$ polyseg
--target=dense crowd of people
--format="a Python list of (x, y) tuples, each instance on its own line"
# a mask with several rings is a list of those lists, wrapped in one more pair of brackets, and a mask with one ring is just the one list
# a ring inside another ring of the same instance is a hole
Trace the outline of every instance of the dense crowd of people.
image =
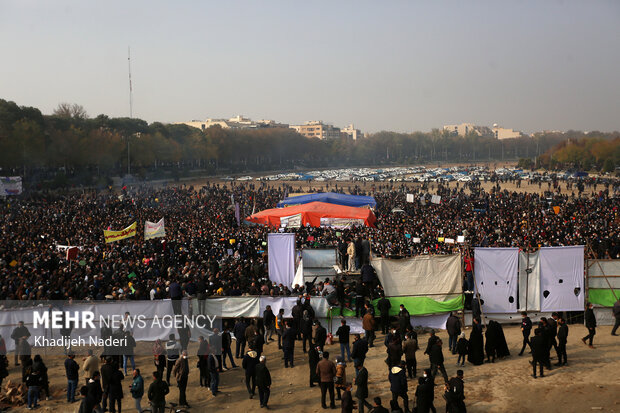
[[(121, 193), (111, 191), (61, 194), (37, 193), (24, 198), (9, 198), (0, 202), (0, 228), (4, 236), (0, 241), (0, 300), (60, 299), (154, 299), (179, 294), (202, 297), (214, 295), (288, 295), (301, 293), (320, 294), (324, 284), (301, 286), (294, 291), (269, 281), (267, 275), (266, 234), (278, 229), (244, 224), (244, 216), (271, 207), (294, 190), (288, 186), (270, 187), (264, 183), (233, 184), (208, 184), (200, 188), (189, 187), (124, 189)], [(532, 251), (542, 246), (590, 245), (600, 258), (617, 258), (620, 254), (618, 225), (620, 201), (615, 183), (575, 196), (553, 192), (543, 195), (502, 190), (499, 182), (488, 192), (472, 181), (459, 188), (430, 184), (409, 188), (392, 184), (368, 184), (349, 188), (352, 194), (374, 195), (376, 202), (377, 228), (360, 227), (345, 229), (305, 227), (294, 229), (298, 248), (329, 247), (339, 248), (344, 269), (359, 270), (368, 254), (394, 257), (401, 256), (450, 253), (458, 250), (459, 244), (439, 243), (439, 238), (453, 238), (463, 234), (469, 246), (515, 246)], [(104, 243), (103, 229), (124, 229), (134, 221), (138, 223), (138, 236), (110, 244)], [(165, 217), (166, 237), (145, 241), (139, 233), (145, 220), (156, 222)], [(58, 245), (79, 246), (77, 261), (69, 265)], [(439, 205), (431, 202), (430, 193), (442, 196)], [(416, 202), (406, 202), (407, 193), (413, 194)], [(339, 191), (343, 188), (326, 186), (324, 190)], [(235, 205), (239, 205), (239, 214), (235, 215)]]

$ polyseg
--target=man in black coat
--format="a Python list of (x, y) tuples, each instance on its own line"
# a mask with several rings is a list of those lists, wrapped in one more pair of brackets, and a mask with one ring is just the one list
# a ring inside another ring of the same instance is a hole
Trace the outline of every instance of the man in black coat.
[(588, 344), (590, 348), (594, 349), (593, 342), (594, 335), (596, 334), (596, 328), (597, 324), (595, 315), (593, 311), (593, 307), (592, 303), (587, 303), (587, 308), (584, 315), (585, 325), (588, 330), (588, 335), (582, 338), (582, 340), (586, 345), (586, 340), (590, 339)]
[(282, 345), (283, 349), (284, 357), (285, 368), (291, 367), (294, 367), (294, 357), (295, 335), (295, 331), (292, 329), (289, 321), (285, 321), (285, 328), (282, 337)]
[(556, 339), (558, 326), (557, 324), (557, 320), (559, 316), (557, 312), (553, 312), (552, 317), (547, 320), (548, 324), (549, 334), (549, 349), (554, 348), (557, 354), (558, 349), (557, 347), (557, 343)]
[(404, 338), (409, 328), (411, 327), (410, 314), (407, 310), (403, 304), (401, 304), (399, 314), (398, 313), (399, 328), (400, 338)]
[(445, 382), (447, 383), (449, 379), (448, 378), (447, 373), (444, 366), (444, 358), (442, 350), (442, 340), (438, 339), (432, 347), (430, 351), (429, 357), (431, 364), (431, 372), (433, 376), (436, 376), (437, 370), (441, 371), (443, 377)]
[(316, 368), (321, 358), (320, 353), (320, 348), (318, 347), (311, 346), (308, 352), (309, 370), (310, 368), (309, 377), (309, 387), (315, 387), (315, 382), (318, 383), (320, 382), (318, 375), (316, 373)]
[(614, 303), (613, 308), (613, 314), (615, 319), (615, 323), (611, 333), (612, 336), (617, 336), (616, 332), (617, 330), (620, 326), (620, 299)]
[(85, 404), (85, 412), (92, 412), (94, 408), (98, 406), (101, 402), (103, 394), (100, 381), (100, 375), (99, 371), (94, 371), (91, 377), (88, 381), (87, 388), (87, 392)]
[(301, 336), (302, 318), (303, 310), (301, 298), (296, 301), (296, 304), (292, 307), (291, 312), (293, 320), (293, 324), (290, 326), (295, 330), (296, 338), (297, 340), (301, 340)]
[(317, 327), (315, 333), (314, 345), (319, 346), (322, 352), (324, 349), (325, 344), (327, 336), (327, 331), (321, 324), (317, 319), (316, 324)]
[(275, 331), (275, 316), (272, 310), (270, 305), (267, 305), (265, 310), (263, 313), (263, 323), (265, 332), (264, 339), (267, 345), (271, 341), (273, 341), (272, 337)]
[(449, 337), (449, 350), (452, 354), (456, 354), (456, 346), (458, 338), (461, 332), (461, 323), (458, 317), (451, 312), (446, 323), (446, 329), (448, 333)]
[(250, 350), (244, 356), (242, 363), (242, 367), (245, 371), (245, 382), (249, 395), (250, 400), (255, 396), (256, 382), (256, 367), (259, 362), (259, 357), (256, 351)]
[(558, 324), (559, 326), (557, 336), (558, 340), (557, 351), (558, 361), (555, 366), (561, 366), (567, 364), (567, 357), (566, 348), (568, 332), (568, 327), (564, 319), (560, 317), (558, 320)]
[(389, 311), (391, 307), (390, 301), (383, 295), (377, 303), (377, 307), (380, 313), (380, 318), (382, 333), (387, 334), (389, 327)]
[(367, 408), (372, 409), (372, 405), (365, 400), (368, 398), (368, 372), (362, 363), (355, 363), (356, 374), (355, 383), (357, 387), (355, 395), (359, 408), (359, 413), (364, 413), (364, 407), (369, 407)]
[(522, 316), (521, 329), (523, 337), (523, 343), (522, 348), (518, 356), (522, 356), (526, 346), (529, 346), (531, 351), (531, 346), (529, 338), (531, 332), (532, 326), (531, 319), (527, 315), (525, 311), (521, 313)]
[(464, 401), (465, 397), (464, 395), (464, 391), (463, 370), (457, 370), (457, 376), (450, 379), (446, 386), (445, 400), (446, 398), (446, 413), (466, 413), (466, 407)]
[(302, 333), (302, 342), (303, 352), (306, 353), (308, 347), (311, 348), (313, 347), (312, 336), (312, 328), (314, 320), (307, 308), (304, 308), (302, 315), (302, 327), (301, 325)]
[(256, 366), (256, 384), (258, 388), (259, 393), (260, 405), (261, 408), (268, 408), (268, 402), (270, 394), (270, 389), (272, 382), (270, 373), (266, 365), (266, 356), (260, 356), (259, 362)]
[[(351, 356), (355, 364), (363, 364), (365, 360), (368, 349), (368, 344), (365, 338), (361, 338), (361, 334), (355, 334)], [(356, 374), (360, 374), (358, 370), (356, 370)]]
[(23, 321), (19, 321), (17, 326), (11, 334), (11, 338), (14, 340), (15, 348), (15, 356), (14, 360), (16, 366), (19, 366), (18, 358), (19, 354), (20, 342), (23, 339), (27, 340), (31, 335), (27, 327), (26, 328)]
[(409, 407), (407, 380), (404, 362), (402, 362), (400, 366), (391, 367), (388, 377), (390, 384), (390, 388), (392, 395), (392, 401), (397, 403), (399, 397), (403, 399), (405, 413), (409, 413), (410, 411)]
[(247, 325), (244, 319), (240, 318), (235, 325), (233, 329), (233, 333), (235, 337), (236, 341), (236, 353), (235, 357), (238, 359), (244, 356), (245, 350), (246, 341), (245, 336), (245, 332)]
[(545, 339), (542, 334), (541, 328), (537, 328), (535, 331), (535, 336), (531, 339), (532, 356), (532, 360), (533, 372), (532, 377), (537, 378), (536, 373), (536, 365), (538, 364), (540, 367), (540, 377), (544, 377), (544, 366), (546, 362), (547, 344)]

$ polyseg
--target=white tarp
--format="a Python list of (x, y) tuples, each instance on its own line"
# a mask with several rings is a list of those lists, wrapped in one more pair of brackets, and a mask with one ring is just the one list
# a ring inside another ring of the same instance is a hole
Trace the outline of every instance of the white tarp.
[(300, 286), (304, 286), (304, 271), (303, 258), (300, 258), (298, 263), (293, 282), (293, 286), (299, 285)]
[(295, 274), (295, 234), (291, 233), (270, 233), (268, 236), (268, 267), (269, 279), (277, 284), (282, 284), (291, 288), (293, 287), (293, 281)]
[[(410, 320), (411, 325), (415, 327), (423, 327), (435, 329), (445, 329), (446, 324), (449, 313), (439, 314), (420, 316), (412, 316)], [(350, 334), (363, 334), (364, 330), (362, 326), (362, 318), (345, 317), (348, 326), (350, 326)], [(331, 329), (329, 327), (329, 320), (324, 318), (319, 318), (321, 324), (327, 328), (330, 333), (335, 334), (340, 324), (341, 317), (337, 317), (333, 319), (332, 318)]]
[(568, 246), (566, 247), (544, 247), (540, 249), (540, 269), (541, 311), (582, 311), (584, 307), (584, 246)]
[[(205, 301), (205, 314), (216, 315), (220, 315), (224, 318), (249, 317), (258, 317), (259, 311), (259, 297), (253, 296), (247, 296), (245, 297), (232, 297), (210, 298)], [(193, 307), (196, 308), (195, 312), (197, 313), (197, 307)]]
[(372, 259), (371, 263), (375, 270), (387, 297), (404, 296), (431, 296), (439, 300), (436, 295), (462, 293), (461, 276), (461, 258), (460, 254), (449, 255), (419, 256), (402, 259), (394, 259), (378, 258)]
[(484, 313), (500, 313), (515, 312), (517, 309), (517, 292), (518, 264), (519, 248), (475, 248), (474, 253), (475, 259), (474, 270), (476, 285), (476, 291), (480, 293), (481, 299), (484, 301), (482, 309)]
[(540, 311), (540, 276), (539, 253), (538, 251), (534, 253), (525, 253), (521, 251), (519, 254), (519, 311)]
[(165, 237), (166, 233), (165, 234), (165, 229), (164, 218), (162, 218), (156, 223), (154, 223), (149, 221), (145, 221), (144, 235), (144, 239), (147, 240), (155, 238)]
[(615, 289), (620, 289), (620, 260), (610, 260), (607, 259), (603, 260), (587, 260), (588, 272), (588, 287), (594, 289), (605, 289), (609, 290), (610, 286)]
[(307, 268), (331, 268), (335, 265), (338, 265), (337, 253), (336, 249), (332, 248), (332, 249), (302, 249), (302, 255), (304, 262), (304, 266)]

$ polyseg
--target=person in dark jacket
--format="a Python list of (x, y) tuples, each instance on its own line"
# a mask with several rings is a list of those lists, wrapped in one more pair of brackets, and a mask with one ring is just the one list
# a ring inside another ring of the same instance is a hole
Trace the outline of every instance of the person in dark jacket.
[(75, 402), (75, 394), (77, 389), (77, 385), (79, 376), (79, 365), (74, 361), (75, 355), (71, 351), (65, 361), (65, 368), (67, 380), (67, 402), (71, 403)]
[(411, 327), (411, 323), (410, 314), (403, 304), (400, 305), (400, 310), (398, 315), (399, 329), (400, 337), (403, 338), (407, 332)]
[(40, 355), (36, 354), (33, 360), (32, 371), (36, 371), (40, 378), (40, 388), (45, 394), (47, 400), (49, 400), (50, 394), (49, 385), (48, 370)]
[(231, 348), (232, 344), (232, 340), (229, 327), (226, 327), (222, 333), (222, 338), (221, 336), (222, 344), (222, 362), (223, 368), (228, 368), (226, 365), (226, 357), (228, 357), (231, 363), (231, 368), (236, 368), (237, 366), (234, 361)]
[[(351, 356), (355, 364), (363, 364), (365, 360), (368, 349), (368, 344), (365, 338), (361, 338), (361, 334), (355, 334)], [(356, 370), (356, 375), (358, 374), (358, 370)]]
[(144, 394), (144, 382), (139, 369), (134, 369), (132, 375), (133, 373), (133, 379), (132, 383), (130, 387), (130, 392), (134, 401), (135, 406), (137, 411), (140, 413), (142, 412), (141, 401)]
[(345, 358), (345, 349), (346, 351), (347, 359), (350, 363), (352, 361), (350, 347), (350, 327), (346, 324), (346, 320), (343, 318), (341, 321), (341, 325), (338, 329), (336, 333), (338, 337), (340, 345), (341, 357), (344, 361)]
[(496, 357), (497, 353), (497, 348), (499, 339), (496, 327), (497, 322), (493, 320), (490, 320), (485, 333), (485, 350), (487, 358), (486, 362), (495, 362)]
[(359, 413), (364, 413), (364, 407), (369, 407), (367, 408), (372, 409), (372, 405), (366, 401), (369, 393), (368, 388), (368, 372), (362, 363), (355, 364), (356, 374), (355, 382), (356, 386), (355, 398), (356, 397), (359, 410)]
[(107, 356), (101, 369), (101, 381), (103, 393), (102, 398), (102, 405), (104, 411), (107, 407), (108, 396), (109, 392), (109, 384), (116, 369), (115, 364), (111, 356)]
[(85, 412), (89, 413), (93, 412), (94, 409), (99, 407), (102, 400), (103, 394), (100, 381), (101, 377), (100, 373), (97, 371), (93, 372), (91, 377), (88, 381), (86, 395), (84, 404), (85, 406)]
[(163, 380), (158, 371), (154, 371), (153, 374), (153, 381), (150, 385), (148, 391), (148, 398), (152, 406), (153, 413), (164, 413), (166, 401), (165, 398), (169, 391), (169, 387), (167, 383)]
[(256, 386), (258, 387), (260, 404), (260, 408), (268, 408), (268, 402), (270, 394), (270, 389), (272, 382), (270, 373), (266, 365), (266, 357), (261, 355), (259, 362), (256, 366), (255, 370), (256, 378)]
[(242, 358), (245, 352), (245, 347), (246, 343), (245, 336), (245, 332), (247, 325), (244, 319), (240, 318), (235, 325), (233, 329), (233, 333), (235, 337), (236, 341), (236, 348), (235, 357), (238, 359)]
[(301, 298), (298, 298), (295, 305), (291, 309), (292, 322), (291, 327), (294, 329), (297, 340), (301, 340), (301, 331), (302, 319), (303, 309), (302, 302)]
[(284, 356), (285, 369), (289, 367), (294, 368), (294, 355), (295, 337), (295, 333), (291, 326), (289, 321), (285, 321), (285, 329), (282, 335), (282, 345)]
[(352, 413), (355, 406), (352, 396), (351, 391), (352, 386), (351, 383), (345, 383), (343, 388), (344, 388), (341, 399), (341, 413)]
[(469, 348), (468, 361), (475, 365), (480, 365), (484, 363), (484, 341), (482, 332), (482, 328), (479, 321), (474, 318), (472, 330), (470, 334), (469, 344)]
[(374, 407), (372, 411), (372, 413), (389, 413), (389, 412), (386, 408), (382, 406), (382, 401), (380, 397), (374, 397), (373, 401), (374, 403)]
[(121, 382), (124, 378), (124, 374), (116, 367), (108, 383), (108, 389), (109, 407), (111, 413), (115, 413), (116, 411), (115, 407), (118, 406), (118, 413), (121, 413), (121, 408), (123, 395), (122, 384)]
[(320, 347), (321, 351), (323, 351), (327, 337), (327, 332), (325, 328), (321, 325), (320, 321), (317, 320), (316, 323), (317, 328), (316, 328), (314, 341), (314, 345)]
[(255, 335), (253, 339), (248, 344), (249, 348), (257, 352), (258, 357), (260, 357), (264, 351), (264, 347), (265, 343), (263, 335), (260, 331), (255, 331)]
[(199, 336), (198, 340), (199, 346), (197, 353), (198, 363), (197, 361), (197, 366), (199, 370), (199, 379), (200, 387), (209, 387), (209, 374), (207, 368), (207, 361), (209, 350), (209, 346), (208, 341), (204, 340), (204, 336)]
[(181, 356), (175, 363), (173, 370), (173, 374), (177, 382), (179, 390), (179, 405), (189, 408), (190, 407), (186, 399), (186, 390), (188, 382), (189, 372), (189, 364), (187, 350), (183, 350)]
[(463, 370), (457, 370), (457, 376), (450, 379), (446, 384), (446, 391), (444, 397), (446, 401), (446, 413), (466, 413), (466, 407), (464, 402), (465, 398), (464, 391)]
[(395, 366), (400, 366), (403, 353), (402, 346), (398, 339), (394, 336), (391, 341), (387, 347), (387, 352), (388, 356), (387, 361), (388, 367), (391, 368)]
[(395, 366), (391, 368), (388, 377), (390, 384), (390, 390), (392, 394), (392, 401), (397, 404), (399, 397), (403, 399), (405, 413), (409, 413), (409, 403), (407, 391), (408, 391), (407, 383), (407, 379), (405, 371), (405, 363), (402, 361), (400, 366)]
[(466, 337), (464, 332), (462, 332), (459, 337), (459, 339), (457, 343), (457, 352), (458, 354), (457, 365), (464, 366), (465, 361), (468, 353), (469, 353), (469, 341), (464, 337)]
[(461, 332), (461, 323), (458, 317), (451, 312), (446, 323), (446, 329), (449, 336), (449, 350), (452, 354), (456, 354), (456, 350), (458, 337)]
[(390, 301), (384, 296), (382, 296), (377, 303), (377, 307), (380, 313), (380, 317), (381, 329), (383, 334), (387, 334), (389, 327), (389, 311), (391, 307)]
[(612, 327), (611, 335), (613, 336), (617, 336), (616, 332), (620, 326), (620, 299), (619, 299), (614, 303), (613, 308), (613, 314), (615, 319), (615, 323), (613, 329)]
[(15, 366), (19, 366), (18, 357), (21, 355), (19, 351), (20, 347), (20, 343), (23, 339), (27, 340), (31, 335), (27, 327), (26, 328), (23, 321), (19, 321), (17, 327), (11, 332), (11, 337), (14, 341), (15, 347)]
[(535, 334), (531, 341), (532, 355), (532, 360), (533, 372), (532, 377), (537, 378), (536, 373), (536, 365), (538, 364), (540, 367), (540, 377), (544, 377), (544, 367), (547, 363), (546, 357), (547, 349), (547, 344), (545, 338), (543, 337), (541, 328), (537, 328), (534, 332)]
[(418, 384), (415, 392), (416, 404), (416, 413), (429, 413), (432, 402), (429, 398), (429, 394), (434, 393), (433, 389), (430, 389), (430, 383), (423, 377), (418, 377)]
[(256, 382), (256, 367), (259, 362), (259, 357), (256, 351), (250, 349), (245, 355), (242, 361), (242, 367), (245, 371), (245, 382), (249, 395), (250, 400), (255, 396)]
[(312, 329), (314, 321), (313, 317), (308, 309), (304, 304), (304, 309), (302, 315), (302, 340), (303, 352), (306, 353), (307, 349), (313, 347), (312, 334)]
[(405, 341), (402, 342), (402, 349), (405, 356), (405, 362), (406, 362), (408, 378), (411, 379), (417, 376), (417, 368), (416, 351), (419, 350), (418, 342), (413, 333), (408, 333), (405, 337)]
[(314, 383), (320, 383), (319, 378), (316, 372), (316, 367), (320, 360), (321, 356), (320, 347), (311, 347), (308, 353), (309, 367), (309, 387), (315, 387)]
[(557, 349), (558, 362), (554, 365), (558, 366), (567, 365), (567, 357), (566, 348), (568, 333), (568, 327), (564, 319), (560, 317), (557, 321), (559, 326), (557, 336), (558, 340)]
[(531, 319), (527, 316), (527, 312), (521, 312), (522, 318), (521, 325), (521, 329), (523, 337), (523, 341), (522, 348), (518, 356), (522, 356), (526, 346), (529, 346), (531, 351), (531, 346), (529, 338), (531, 333), (532, 325)]
[(442, 340), (440, 339), (432, 346), (429, 357), (431, 364), (431, 371), (433, 376), (436, 376), (438, 370), (440, 371), (446, 383), (449, 379), (444, 366), (444, 358), (442, 348)]
[(596, 333), (596, 329), (597, 325), (592, 303), (587, 303), (587, 308), (584, 314), (585, 325), (588, 330), (588, 335), (582, 338), (582, 340), (586, 345), (586, 341), (589, 340), (588, 346), (593, 349), (595, 348), (593, 345), (593, 338)]
[(270, 305), (267, 305), (265, 310), (263, 313), (263, 323), (265, 332), (264, 333), (264, 340), (267, 345), (270, 341), (274, 341), (272, 337), (275, 331), (275, 316)]
[(33, 370), (27, 375), (25, 382), (27, 389), (27, 406), (29, 410), (34, 408), (39, 407), (38, 401), (41, 383), (41, 377), (37, 371)]

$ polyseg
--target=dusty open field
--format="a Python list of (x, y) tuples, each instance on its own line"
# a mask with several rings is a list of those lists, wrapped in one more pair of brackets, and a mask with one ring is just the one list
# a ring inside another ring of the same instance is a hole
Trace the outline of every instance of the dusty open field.
[[(532, 379), (529, 357), (516, 355), (520, 349), (521, 335), (517, 326), (506, 326), (505, 332), (511, 353), (510, 357), (492, 364), (474, 366), (468, 363), (464, 366), (466, 403), (469, 412), (509, 413), (546, 412), (584, 412), (599, 408), (606, 412), (620, 412), (620, 337), (610, 336), (610, 326), (599, 327), (595, 340), (596, 349), (590, 349), (580, 341), (586, 330), (582, 325), (571, 325), (567, 350), (569, 365), (548, 372), (546, 378)], [(276, 343), (265, 346), (273, 381), (270, 405), (274, 411), (320, 412), (320, 389), (308, 387), (308, 359), (301, 351), (301, 344), (296, 348), (294, 369), (284, 369)], [(260, 411), (257, 398), (250, 400), (245, 389), (243, 371), (236, 369), (221, 374), (221, 395), (213, 397), (208, 390), (198, 387), (199, 379), (193, 356), (187, 393), (192, 412), (225, 411)], [(77, 412), (79, 402), (69, 406), (65, 401), (64, 389), (66, 385), (62, 357), (45, 359), (50, 371), (51, 388), (56, 397), (49, 401), (41, 401), (40, 412)], [(370, 350), (366, 365), (369, 371), (370, 397), (381, 396), (386, 402), (390, 397), (382, 335), (377, 338), (378, 346)], [(147, 378), (146, 386), (150, 385), (153, 366), (151, 357), (142, 356), (137, 358), (137, 364)], [(450, 377), (456, 373), (456, 357), (445, 351), (446, 368)], [(435, 405), (439, 411), (444, 411), (443, 386), (438, 384), (435, 391)], [(130, 394), (126, 390), (123, 405), (123, 411), (135, 411)], [(418, 351), (418, 369), (429, 367), (428, 359)], [(20, 370), (12, 365), (12, 356), (9, 379), (19, 380)], [(174, 383), (167, 400), (178, 402), (178, 391)], [(338, 344), (327, 347), (332, 356), (339, 352)], [(420, 338), (421, 347), (425, 347), (429, 335), (423, 334)], [(412, 399), (416, 383), (409, 381), (409, 394)], [(353, 366), (346, 366), (349, 380), (354, 376)], [(190, 346), (190, 355), (196, 355), (196, 342)], [(439, 334), (447, 344), (447, 334), (442, 330)], [(124, 387), (128, 388), (131, 381), (127, 376)], [(25, 413), (26, 407), (11, 410)], [(75, 359), (81, 362), (82, 354)]]

